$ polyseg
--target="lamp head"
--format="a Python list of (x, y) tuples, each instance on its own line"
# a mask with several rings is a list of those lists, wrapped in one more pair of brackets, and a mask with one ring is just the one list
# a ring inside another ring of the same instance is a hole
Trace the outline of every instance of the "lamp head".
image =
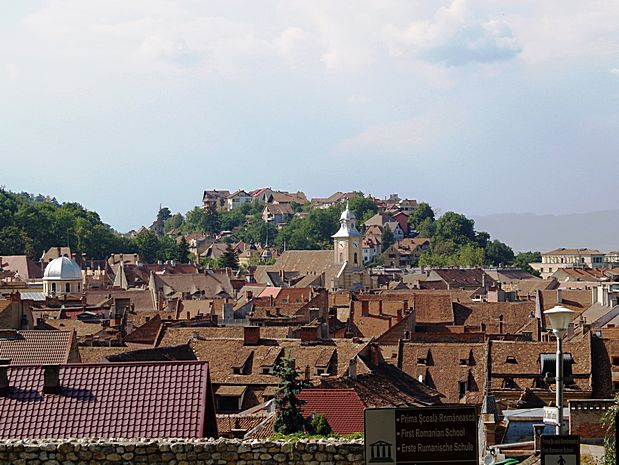
[(547, 317), (554, 332), (558, 337), (562, 337), (566, 332), (575, 312), (565, 307), (558, 305), (549, 310), (545, 311), (544, 313)]

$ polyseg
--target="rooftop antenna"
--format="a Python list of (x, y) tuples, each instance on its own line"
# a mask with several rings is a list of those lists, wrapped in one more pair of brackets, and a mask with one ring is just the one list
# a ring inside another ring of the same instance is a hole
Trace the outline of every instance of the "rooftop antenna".
[(265, 248), (268, 248), (268, 232), (269, 232), (268, 228), (268, 224), (266, 224), (266, 233), (265, 244)]

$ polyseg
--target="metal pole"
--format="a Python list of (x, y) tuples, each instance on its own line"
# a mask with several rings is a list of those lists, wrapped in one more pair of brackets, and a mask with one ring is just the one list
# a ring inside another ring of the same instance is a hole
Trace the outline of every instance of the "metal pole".
[(556, 427), (556, 434), (561, 436), (563, 427), (563, 364), (562, 343), (562, 339), (560, 335), (556, 333), (557, 341), (556, 366), (556, 405), (558, 409), (558, 423)]

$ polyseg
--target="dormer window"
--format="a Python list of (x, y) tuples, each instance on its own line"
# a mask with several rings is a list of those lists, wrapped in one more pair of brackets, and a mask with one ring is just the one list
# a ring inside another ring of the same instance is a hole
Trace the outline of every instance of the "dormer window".
[(514, 378), (505, 378), (502, 383), (503, 385), (502, 387), (505, 389), (517, 389), (517, 385), (513, 379)]
[(458, 387), (459, 397), (464, 397), (466, 393), (467, 389), (467, 385), (466, 381), (458, 381)]
[(273, 374), (273, 368), (271, 367), (261, 367), (261, 374)]
[(619, 356), (613, 356), (612, 359), (612, 365), (615, 366), (619, 366)]
[(239, 367), (235, 367), (232, 369), (233, 373), (233, 374), (237, 374), (238, 375), (242, 374), (242, 369)]
[(417, 364), (420, 365), (428, 365), (428, 361), (427, 358), (418, 358), (417, 360)]
[(315, 375), (319, 376), (325, 373), (327, 371), (323, 368), (315, 368), (314, 372), (315, 374)]
[(516, 364), (518, 363), (515, 357), (513, 356), (507, 356), (505, 363), (510, 364)]

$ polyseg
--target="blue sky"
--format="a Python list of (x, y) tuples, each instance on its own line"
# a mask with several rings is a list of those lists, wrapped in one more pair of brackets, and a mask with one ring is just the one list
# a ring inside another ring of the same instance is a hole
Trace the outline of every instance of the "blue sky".
[(105, 0), (22, 1), (0, 0), (0, 183), (10, 189), (55, 195), (60, 201), (74, 200), (100, 212), (103, 219), (121, 231), (151, 223), (160, 202), (179, 212), (198, 204), (204, 188), (272, 187), (287, 190), (303, 190), (310, 196), (325, 196), (337, 190), (360, 190), (382, 196), (394, 192), (431, 203), (440, 209), (479, 215), (502, 212), (569, 213), (615, 208), (616, 163), (619, 159), (619, 2), (607, 1), (466, 1), (363, 0), (347, 1), (221, 1)]

